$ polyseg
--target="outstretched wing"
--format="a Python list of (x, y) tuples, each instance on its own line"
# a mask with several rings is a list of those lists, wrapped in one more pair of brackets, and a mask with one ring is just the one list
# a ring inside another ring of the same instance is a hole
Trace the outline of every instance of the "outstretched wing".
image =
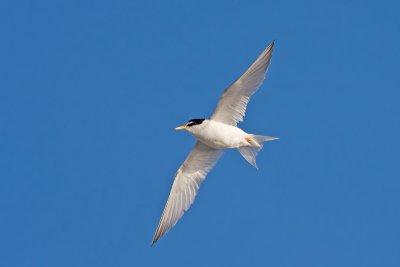
[(265, 78), (266, 74), (272, 55), (274, 43), (274, 40), (261, 54), (242, 76), (227, 88), (222, 95), (215, 111), (211, 118), (213, 120), (227, 124), (236, 126), (239, 122), (243, 121), (245, 114), (246, 108), (252, 94), (256, 92)]
[(223, 150), (214, 149), (198, 141), (195, 146), (177, 172), (175, 176), (171, 191), (152, 242), (153, 244), (161, 237), (173, 227), (182, 216), (189, 208), (193, 202), (201, 183), (205, 178), (209, 171), (211, 170), (222, 154)]

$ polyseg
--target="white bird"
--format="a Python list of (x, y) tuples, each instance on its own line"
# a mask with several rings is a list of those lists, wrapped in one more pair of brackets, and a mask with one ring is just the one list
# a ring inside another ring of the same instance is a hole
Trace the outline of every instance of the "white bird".
[(262, 148), (264, 142), (278, 139), (273, 137), (249, 134), (236, 126), (239, 122), (243, 121), (247, 105), (251, 95), (257, 91), (265, 78), (266, 74), (272, 55), (274, 43), (273, 41), (261, 54), (247, 70), (243, 75), (232, 84), (223, 92), (216, 109), (210, 119), (193, 119), (189, 121), (185, 125), (175, 128), (177, 130), (186, 130), (198, 139), (195, 146), (178, 170), (175, 176), (170, 194), (151, 244), (153, 244), (174, 226), (177, 222), (189, 208), (193, 202), (199, 188), (208, 173), (213, 167), (222, 154), (224, 149), (233, 148), (237, 148), (242, 156), (252, 165), (257, 168), (256, 161), (257, 154)]

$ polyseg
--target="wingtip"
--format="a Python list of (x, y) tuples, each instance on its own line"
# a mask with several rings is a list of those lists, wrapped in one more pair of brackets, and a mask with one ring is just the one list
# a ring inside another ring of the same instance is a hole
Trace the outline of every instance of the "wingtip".
[(158, 241), (161, 236), (158, 234), (158, 228), (157, 231), (152, 240), (151, 245), (152, 246)]
[(274, 47), (276, 41), (274, 39), (270, 44), (269, 46), (272, 48)]
[(273, 40), (267, 47), (264, 51), (263, 54), (267, 54), (271, 56), (272, 54), (275, 43), (275, 40)]

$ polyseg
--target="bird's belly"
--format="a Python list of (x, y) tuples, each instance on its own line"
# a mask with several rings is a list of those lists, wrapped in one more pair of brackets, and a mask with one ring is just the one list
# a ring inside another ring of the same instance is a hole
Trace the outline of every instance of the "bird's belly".
[(206, 138), (198, 137), (198, 140), (207, 145), (211, 147), (216, 149), (220, 149), (233, 148), (234, 146), (230, 143), (229, 143), (222, 139), (216, 138)]
[(202, 134), (196, 135), (197, 139), (203, 143), (213, 148), (218, 149), (237, 148), (242, 146), (247, 145), (244, 138), (247, 134), (238, 128), (229, 126), (227, 129), (218, 127), (214, 127), (203, 132)]

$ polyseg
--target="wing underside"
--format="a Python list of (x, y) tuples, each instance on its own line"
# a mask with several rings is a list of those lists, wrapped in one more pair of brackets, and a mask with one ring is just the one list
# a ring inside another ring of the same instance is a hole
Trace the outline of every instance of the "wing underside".
[(200, 186), (208, 173), (213, 167), (218, 160), (222, 153), (222, 150), (218, 150), (207, 146), (198, 141), (195, 146), (177, 172), (165, 207), (155, 234), (151, 244), (153, 244), (162, 236), (171, 229), (189, 208), (193, 202)]
[(264, 80), (271, 60), (273, 50), (274, 42), (272, 42), (259, 56), (250, 67), (246, 70), (244, 74), (226, 89), (222, 95), (215, 111), (211, 118), (213, 120), (236, 126), (239, 122), (243, 121), (243, 117), (245, 116), (246, 108), (252, 94), (256, 92)]

